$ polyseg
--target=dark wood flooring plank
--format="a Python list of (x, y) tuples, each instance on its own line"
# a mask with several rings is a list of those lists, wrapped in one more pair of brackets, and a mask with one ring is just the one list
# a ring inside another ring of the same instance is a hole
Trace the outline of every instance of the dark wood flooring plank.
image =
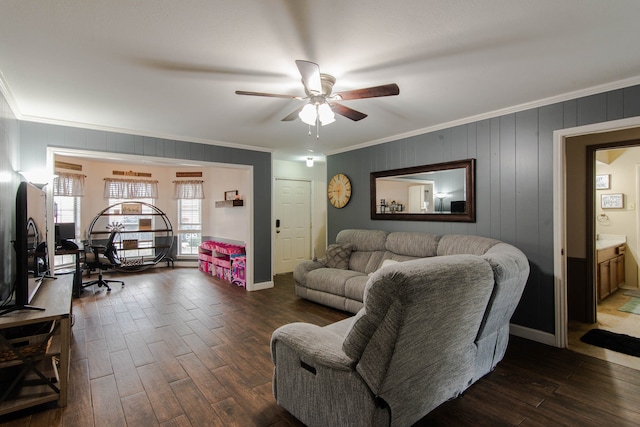
[(88, 361), (86, 358), (81, 360), (73, 361), (73, 367), (69, 373), (68, 402), (67, 406), (65, 409), (65, 416), (72, 414), (74, 412), (80, 412), (88, 410), (92, 413), (91, 389), (90, 384)]
[(174, 394), (169, 384), (164, 377), (158, 365), (154, 363), (142, 366), (137, 368), (138, 374), (144, 386), (145, 391), (153, 409), (157, 419), (161, 423), (170, 420), (184, 414), (182, 407)]
[(210, 403), (214, 403), (229, 397), (229, 393), (226, 389), (217, 379), (212, 373), (212, 371), (203, 364), (199, 357), (194, 354), (187, 354), (178, 358), (185, 370), (203, 395)]
[(186, 322), (187, 324), (193, 332), (199, 336), (209, 347), (212, 347), (220, 344), (223, 342), (217, 335), (213, 334), (209, 328), (203, 323), (198, 319)]
[(93, 405), (94, 418), (96, 426), (109, 426), (120, 427), (126, 424), (121, 402), (113, 375), (109, 375), (91, 380), (91, 394)]
[(93, 409), (92, 407), (88, 407), (83, 410), (75, 412), (65, 412), (63, 416), (63, 423), (64, 427), (94, 427)]
[(133, 333), (125, 336), (125, 342), (126, 340), (129, 352), (136, 367), (138, 367), (155, 362), (154, 358), (146, 344), (141, 333)]
[(97, 378), (113, 374), (111, 363), (109, 356), (108, 348), (104, 340), (100, 340), (98, 341), (91, 341), (87, 343), (87, 353), (89, 365), (89, 374), (91, 379)]
[(120, 396), (123, 397), (144, 392), (144, 388), (141, 382), (137, 371), (128, 349), (127, 349), (116, 352), (112, 353), (111, 352), (110, 357), (112, 364), (115, 378), (119, 393)]
[(99, 340), (103, 340), (104, 336), (101, 323), (99, 317), (86, 317), (84, 322), (85, 340), (87, 343), (93, 341)]
[(102, 326), (108, 325), (112, 325), (116, 323), (117, 321), (113, 309), (110, 305), (108, 306), (103, 306), (99, 307), (100, 322)]
[(124, 335), (122, 331), (117, 324), (114, 324), (103, 327), (103, 331), (108, 350), (109, 352), (113, 352), (122, 350), (127, 349), (127, 345), (125, 341)]
[(171, 387), (177, 397), (192, 425), (199, 426), (225, 426), (226, 424), (220, 419), (207, 399), (202, 394), (190, 378), (188, 378), (171, 383)]
[(136, 320), (130, 313), (125, 311), (126, 312), (119, 312), (115, 313), (115, 317), (118, 325), (123, 334), (127, 334), (132, 333), (139, 331)]
[(147, 396), (144, 391), (121, 398), (126, 421), (128, 426), (143, 426), (148, 427), (158, 426), (159, 424), (156, 418), (152, 407)]
[(161, 427), (191, 427), (193, 426), (186, 415), (185, 416), (184, 414), (180, 416), (160, 424)]
[(227, 363), (216, 355), (212, 350), (211, 346), (207, 345), (197, 334), (193, 334), (183, 337), (183, 339), (192, 352), (207, 369), (214, 369), (225, 365)]
[(264, 399), (261, 395), (250, 388), (231, 366), (224, 366), (213, 371), (214, 377), (225, 387), (236, 402), (242, 402), (243, 407), (251, 417), (252, 421), (252, 425), (267, 425), (279, 419), (279, 409)]
[(188, 375), (176, 357), (164, 341), (160, 341), (148, 345), (150, 351), (156, 361), (155, 364), (165, 378), (169, 383), (186, 378)]
[[(212, 405), (213, 408), (225, 425), (228, 426), (241, 427), (248, 426), (261, 425), (255, 423), (255, 419), (243, 409), (242, 405), (240, 405), (232, 398), (228, 398)], [(270, 422), (269, 426), (273, 426), (274, 424)]]

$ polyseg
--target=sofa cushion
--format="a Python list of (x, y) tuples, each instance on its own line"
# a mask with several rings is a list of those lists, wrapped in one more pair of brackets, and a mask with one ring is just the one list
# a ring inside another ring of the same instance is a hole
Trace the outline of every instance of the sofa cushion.
[(385, 245), (386, 250), (398, 255), (403, 255), (412, 257), (421, 258), (436, 256), (438, 249), (438, 244), (442, 236), (417, 232), (393, 232), (388, 235)]
[(368, 275), (360, 274), (361, 275), (351, 277), (346, 280), (345, 285), (345, 291), (344, 296), (350, 299), (357, 301), (362, 302), (365, 288), (369, 277)]
[(339, 232), (336, 238), (336, 243), (341, 244), (350, 243), (354, 245), (354, 250), (359, 251), (380, 251), (384, 250), (387, 236), (387, 232), (379, 230), (365, 230), (347, 229)]
[(324, 261), (325, 266), (329, 268), (346, 269), (349, 267), (349, 262), (354, 246), (348, 242), (344, 244), (335, 244), (329, 245), (327, 249), (326, 254)]
[(340, 296), (345, 296), (345, 283), (350, 279), (359, 276), (365, 276), (361, 273), (354, 271), (343, 269), (321, 268), (308, 273), (306, 277), (306, 287), (309, 289), (325, 292)]
[(389, 258), (385, 259), (384, 259), (380, 265), (376, 270), (372, 272), (368, 274), (370, 276), (375, 273), (375, 271), (376, 271), (385, 267), (399, 263), (400, 261)]
[(466, 235), (451, 235), (443, 235), (437, 247), (437, 256), (463, 254), (483, 255), (494, 246), (501, 242), (495, 239), (478, 236)]

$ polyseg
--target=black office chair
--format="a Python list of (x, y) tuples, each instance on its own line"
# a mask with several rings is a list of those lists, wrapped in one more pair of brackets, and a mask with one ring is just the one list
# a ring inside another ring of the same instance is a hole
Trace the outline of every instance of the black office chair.
[(103, 270), (120, 266), (121, 262), (117, 253), (117, 249), (114, 243), (117, 232), (118, 231), (114, 230), (110, 232), (106, 245), (91, 245), (92, 259), (86, 261), (86, 265), (90, 271), (98, 270), (98, 279), (81, 284), (83, 289), (90, 286), (97, 285), (100, 287), (106, 287), (108, 293), (111, 289), (108, 284), (111, 283), (120, 283), (122, 287), (125, 285), (123, 281), (119, 280), (103, 279)]

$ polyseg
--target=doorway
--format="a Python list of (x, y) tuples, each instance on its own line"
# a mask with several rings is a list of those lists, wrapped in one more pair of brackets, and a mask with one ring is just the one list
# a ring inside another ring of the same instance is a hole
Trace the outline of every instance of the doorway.
[(304, 180), (277, 179), (275, 183), (275, 225), (276, 229), (274, 259), (274, 274), (278, 274), (292, 272), (298, 262), (311, 258), (311, 182)]
[[(602, 212), (595, 207), (600, 196), (589, 183), (595, 182), (595, 152), (600, 149), (634, 145), (632, 140), (640, 135), (640, 117), (558, 131), (554, 132), (554, 145), (556, 150), (554, 158), (554, 206), (554, 211), (556, 298), (556, 331), (555, 338), (557, 347), (568, 347), (574, 351), (587, 352), (580, 345), (579, 337), (589, 329), (600, 326), (610, 330), (615, 320), (624, 290), (608, 298), (606, 302), (598, 305), (595, 285), (596, 267), (596, 215)], [(625, 365), (640, 368), (637, 360), (623, 360), (625, 355), (598, 348), (591, 348), (590, 355)], [(577, 301), (586, 317), (593, 316), (576, 327), (576, 323), (571, 314), (571, 304)], [(571, 277), (571, 271), (576, 272), (575, 265), (582, 266), (582, 273)], [(635, 203), (635, 188), (630, 199)], [(580, 158), (586, 159), (581, 163)]]
[[(595, 309), (595, 294), (592, 280), (594, 264), (593, 240), (595, 236), (591, 223), (593, 215), (589, 216), (587, 209), (592, 209), (593, 201), (587, 202), (587, 196), (592, 193), (584, 192), (587, 187), (587, 175), (586, 146), (608, 141), (612, 142), (630, 140), (634, 138), (624, 132), (634, 133), (636, 139), (640, 138), (640, 116), (624, 119), (584, 126), (557, 130), (553, 132), (554, 146), (553, 167), (554, 197), (553, 201), (554, 259), (555, 329), (551, 344), (563, 348), (567, 347), (568, 305), (568, 296), (571, 285), (567, 280), (570, 261), (575, 260), (584, 268), (574, 270), (583, 273), (582, 280), (571, 280), (578, 283), (581, 288), (575, 295), (584, 296), (590, 294), (591, 303), (581, 304), (586, 308)], [(587, 239), (588, 234), (592, 239)]]

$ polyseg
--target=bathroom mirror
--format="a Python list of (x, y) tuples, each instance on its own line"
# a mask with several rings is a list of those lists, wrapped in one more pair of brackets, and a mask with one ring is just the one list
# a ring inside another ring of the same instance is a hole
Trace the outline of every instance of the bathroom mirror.
[(475, 222), (475, 159), (463, 160), (384, 171), (370, 173), (370, 199), (371, 219), (378, 220), (442, 221), (459, 222)]

